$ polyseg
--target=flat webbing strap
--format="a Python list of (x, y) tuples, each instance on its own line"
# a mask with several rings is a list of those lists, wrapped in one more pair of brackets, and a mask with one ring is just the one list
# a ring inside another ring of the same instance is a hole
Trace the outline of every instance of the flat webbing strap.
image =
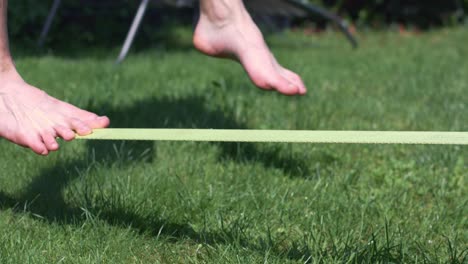
[(303, 130), (235, 130), (213, 129), (95, 129), (93, 133), (87, 136), (77, 136), (78, 139), (93, 140), (133, 140), (156, 141), (200, 141), (223, 142), (275, 142), (298, 143), (335, 143), (358, 144), (418, 144), (453, 145), (468, 145), (468, 132), (462, 132), (394, 131), (325, 131)]

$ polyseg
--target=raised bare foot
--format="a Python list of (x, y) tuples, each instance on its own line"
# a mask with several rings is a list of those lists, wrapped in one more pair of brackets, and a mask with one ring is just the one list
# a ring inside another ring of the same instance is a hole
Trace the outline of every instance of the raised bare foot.
[(236, 60), (242, 64), (245, 70), (254, 84), (262, 89), (271, 90), (276, 90), (281, 93), (287, 95), (306, 94), (306, 88), (301, 78), (295, 73), (281, 66), (270, 51), (264, 40), (262, 34), (245, 9), (241, 0), (201, 0), (201, 15), (193, 39), (195, 47), (201, 52), (214, 57), (230, 58)]
[(55, 138), (60, 137), (67, 141), (75, 139), (75, 132), (80, 135), (86, 135), (91, 133), (93, 128), (103, 128), (109, 126), (109, 119), (106, 117), (100, 117), (95, 114), (82, 110), (74, 106), (56, 99), (48, 95), (44, 92), (24, 82), (18, 74), (14, 73), (0, 73), (0, 137), (3, 137), (17, 144), (31, 149), (38, 154), (45, 155), (52, 151), (58, 150), (59, 145)]

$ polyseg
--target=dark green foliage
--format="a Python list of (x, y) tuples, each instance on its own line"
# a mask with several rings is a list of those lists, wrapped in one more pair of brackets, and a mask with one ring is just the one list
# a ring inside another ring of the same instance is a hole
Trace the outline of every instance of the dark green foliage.
[(51, 0), (38, 1), (36, 0), (10, 0), (8, 8), (8, 21), (10, 37), (13, 39), (19, 38), (23, 41), (31, 40), (37, 37), (40, 31), (40, 27), (46, 16), (49, 8), (52, 2)]
[(414, 25), (425, 28), (432, 26), (437, 26), (456, 23), (462, 21), (466, 16), (466, 11), (468, 7), (468, 0), (449, 0), (445, 1), (435, 0), (408, 0), (410, 1), (397, 0), (316, 0), (315, 3), (322, 3), (332, 8), (342, 15), (362, 24), (379, 24), (384, 25), (390, 23), (400, 23)]
[[(128, 29), (136, 10), (139, 1), (129, 0), (120, 0), (116, 1), (106, 0), (93, 1), (89, 0), (64, 0), (57, 16), (48, 39), (48, 43), (64, 43), (68, 45), (70, 41), (106, 45), (122, 41)], [(429, 1), (417, 0), (408, 1), (394, 0), (385, 1), (381, 0), (374, 1), (368, 0), (313, 0), (313, 2), (327, 7), (362, 26), (383, 26), (393, 23), (402, 23), (426, 28), (431, 26), (450, 25), (463, 21), (466, 17), (468, 5), (468, 0), (451, 0), (445, 1), (433, 0)], [(32, 42), (37, 40), (48, 10), (52, 4), (53, 0), (9, 0), (9, 26), (11, 38), (16, 42)], [(152, 8), (145, 19), (142, 28), (143, 33), (138, 40), (143, 42), (141, 38), (146, 38), (154, 40), (159, 38), (158, 33), (163, 28), (168, 28), (176, 22), (190, 25), (191, 19), (191, 10), (156, 9)], [(316, 18), (323, 26), (325, 22), (322, 18)]]
[[(70, 41), (77, 42), (100, 42), (104, 44), (112, 42), (118, 38), (122, 39), (127, 31), (132, 18), (138, 5), (137, 1), (126, 0), (112, 1), (72, 0), (63, 0), (57, 15), (54, 19), (48, 39), (49, 42), (64, 42), (69, 45)], [(13, 42), (32, 42), (37, 40), (49, 11), (53, 2), (52, 0), (43, 1), (27, 0), (9, 0), (9, 30), (10, 36)]]

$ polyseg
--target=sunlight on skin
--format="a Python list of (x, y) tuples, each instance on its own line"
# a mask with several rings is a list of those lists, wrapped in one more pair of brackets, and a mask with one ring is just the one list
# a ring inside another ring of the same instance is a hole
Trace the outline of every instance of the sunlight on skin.
[(194, 34), (194, 44), (197, 49), (206, 54), (211, 56), (234, 59), (243, 65), (245, 70), (254, 84), (260, 88), (268, 90), (275, 90), (286, 95), (302, 95), (306, 93), (306, 88), (301, 78), (295, 73), (282, 67), (277, 61), (267, 46), (260, 31), (251, 18), (244, 6), (242, 0), (202, 0), (200, 6), (201, 13), (199, 21)]
[(42, 155), (46, 155), (53, 151), (58, 150), (59, 145), (55, 137), (60, 137), (68, 141), (74, 139), (76, 133), (80, 135), (86, 135), (92, 133), (92, 129), (97, 128), (103, 128), (109, 126), (109, 119), (106, 117), (100, 117), (95, 114), (82, 110), (64, 102), (58, 100), (48, 95), (43, 91), (27, 84), (21, 77), (16, 70), (9, 51), (6, 23), (7, 0), (0, 0), (0, 136), (17, 144), (31, 149), (36, 153)]
[[(79, 135), (86, 135), (92, 133), (92, 129), (106, 127), (110, 124), (109, 118), (85, 111), (49, 96), (43, 91), (26, 83), (17, 72), (9, 51), (7, 31), (7, 0), (0, 0), (0, 136), (5, 138), (17, 144), (31, 149), (38, 154), (46, 155), (59, 149), (59, 145), (55, 138), (59, 137), (68, 141), (74, 139), (75, 133)], [(266, 90), (275, 90), (286, 95), (302, 95), (306, 93), (306, 88), (301, 78), (295, 73), (282, 67), (276, 60), (267, 46), (260, 31), (246, 10), (241, 0), (201, 0), (201, 16), (194, 35), (194, 44), (197, 49), (208, 55), (216, 57), (231, 58), (241, 63), (250, 78), (255, 85)]]

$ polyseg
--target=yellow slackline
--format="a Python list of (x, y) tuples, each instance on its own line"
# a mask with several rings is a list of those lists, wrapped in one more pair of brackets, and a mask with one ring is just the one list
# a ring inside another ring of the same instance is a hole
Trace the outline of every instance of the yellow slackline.
[(77, 136), (78, 139), (93, 140), (133, 140), (156, 141), (200, 141), (223, 142), (275, 142), (298, 143), (333, 143), (356, 144), (423, 144), (446, 145), (468, 145), (468, 132), (402, 131), (326, 131), (304, 130), (235, 130), (213, 129), (95, 129), (93, 133), (87, 136)]

